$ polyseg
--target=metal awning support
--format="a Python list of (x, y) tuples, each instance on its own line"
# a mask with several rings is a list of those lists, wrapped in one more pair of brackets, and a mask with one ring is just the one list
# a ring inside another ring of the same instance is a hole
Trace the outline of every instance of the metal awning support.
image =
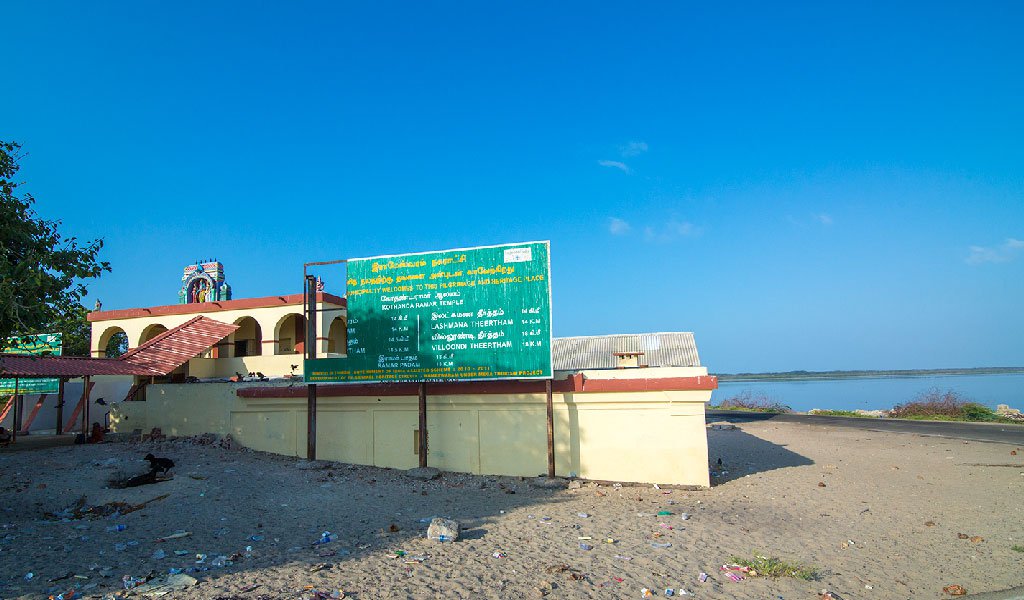
[(59, 435), (63, 433), (63, 413), (64, 401), (65, 379), (60, 377), (59, 381), (56, 420), (56, 429), (55, 433)]
[[(316, 279), (311, 275), (304, 275), (305, 279), (304, 284), (306, 319), (305, 355), (307, 359), (315, 359), (318, 340), (316, 324)], [(307, 383), (307, 460), (312, 461), (316, 460), (316, 422), (317, 394), (316, 383)]]

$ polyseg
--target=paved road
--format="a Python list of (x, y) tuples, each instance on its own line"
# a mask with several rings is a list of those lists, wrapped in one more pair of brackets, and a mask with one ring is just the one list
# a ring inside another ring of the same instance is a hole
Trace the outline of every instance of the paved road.
[(706, 417), (709, 422), (716, 421), (745, 422), (769, 420), (810, 424), (817, 424), (856, 428), (869, 431), (884, 431), (936, 436), (968, 440), (1014, 444), (1024, 446), (1024, 425), (1009, 425), (982, 423), (918, 421), (887, 419), (875, 419), (795, 414), (777, 414), (735, 411), (719, 411), (709, 410)]

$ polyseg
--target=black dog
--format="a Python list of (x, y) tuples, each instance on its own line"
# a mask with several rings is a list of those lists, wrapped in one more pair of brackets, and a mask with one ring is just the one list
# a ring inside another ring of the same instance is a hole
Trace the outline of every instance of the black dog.
[(155, 473), (160, 470), (164, 475), (172, 468), (176, 465), (171, 459), (154, 457), (153, 453), (149, 453), (143, 459), (150, 462), (152, 472)]

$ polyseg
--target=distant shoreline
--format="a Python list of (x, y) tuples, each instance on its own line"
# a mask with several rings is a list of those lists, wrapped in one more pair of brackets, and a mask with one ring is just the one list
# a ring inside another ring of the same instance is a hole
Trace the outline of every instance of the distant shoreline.
[(739, 381), (761, 381), (765, 380), (782, 381), (815, 380), (865, 379), (876, 378), (903, 378), (937, 376), (1024, 374), (1024, 367), (980, 367), (972, 368), (923, 369), (901, 370), (799, 371), (757, 373), (716, 374), (720, 382)]

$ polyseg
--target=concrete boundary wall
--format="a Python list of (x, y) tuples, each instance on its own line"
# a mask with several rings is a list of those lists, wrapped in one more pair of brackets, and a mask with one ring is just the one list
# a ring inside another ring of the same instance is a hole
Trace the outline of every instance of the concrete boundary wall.
[[(576, 476), (588, 479), (709, 486), (708, 455), (704, 413), (711, 389), (657, 389), (649, 377), (627, 387), (645, 391), (566, 391), (553, 393), (556, 469), (558, 476)], [(147, 401), (118, 404), (111, 416), (112, 429), (122, 432), (160, 427), (166, 435), (185, 436), (206, 433), (229, 434), (245, 447), (285, 455), (304, 456), (306, 447), (306, 385), (209, 383), (153, 385), (147, 392)], [(429, 383), (427, 405), (429, 445), (428, 464), (443, 470), (483, 474), (537, 476), (547, 472), (546, 398), (543, 391), (431, 395)], [(317, 454), (319, 459), (403, 469), (417, 466), (418, 397), (414, 394), (321, 395), (317, 405)], [(614, 385), (597, 386), (596, 381), (616, 378), (637, 380), (634, 371), (615, 377), (614, 373), (591, 373), (594, 389), (620, 389)], [(587, 389), (587, 385), (568, 385), (557, 379), (555, 389)], [(671, 369), (662, 380), (678, 382), (679, 369)], [(438, 386), (447, 392), (460, 389), (458, 385)], [(589, 372), (576, 375), (581, 383)]]

